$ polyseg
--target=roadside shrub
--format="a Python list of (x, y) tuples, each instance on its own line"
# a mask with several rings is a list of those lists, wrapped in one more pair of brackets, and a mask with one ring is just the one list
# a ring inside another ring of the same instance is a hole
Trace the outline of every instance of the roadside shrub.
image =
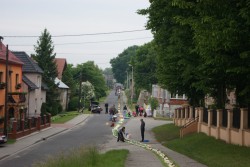
[(153, 97), (152, 96), (149, 100), (149, 102), (151, 106), (151, 111), (153, 111), (157, 108), (159, 104), (157, 99)]
[(58, 114), (58, 108), (59, 104), (57, 103), (53, 103), (51, 110), (51, 112), (50, 112), (52, 116), (54, 116)]
[(74, 111), (77, 110), (78, 106), (78, 97), (76, 96), (77, 97), (72, 97), (69, 102), (68, 106), (68, 110), (70, 111)]
[(46, 103), (42, 103), (41, 110), (41, 116), (46, 114), (47, 112), (47, 104)]
[(58, 113), (61, 113), (63, 110), (63, 108), (61, 104), (59, 102), (58, 107)]

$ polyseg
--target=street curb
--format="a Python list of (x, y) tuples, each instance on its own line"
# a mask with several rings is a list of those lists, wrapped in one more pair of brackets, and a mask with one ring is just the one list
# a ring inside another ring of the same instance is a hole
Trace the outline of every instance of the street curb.
[[(66, 131), (74, 128), (80, 124), (86, 121), (90, 116), (91, 115), (87, 115), (84, 119), (74, 125), (70, 128), (66, 129), (63, 129), (46, 137), (39, 139), (28, 145), (23, 148), (20, 149), (15, 151), (12, 153), (8, 155), (3, 155), (5, 156), (0, 157), (0, 161), (1, 161), (20, 152), (25, 150), (39, 143), (48, 139), (57, 135)], [(35, 132), (27, 136), (25, 136), (21, 138), (20, 138), (16, 141), (20, 140), (23, 140), (29, 137), (31, 137), (40, 133), (41, 132), (49, 130), (53, 128), (53, 127), (50, 126), (50, 127), (40, 130), (42, 131), (36, 132)]]

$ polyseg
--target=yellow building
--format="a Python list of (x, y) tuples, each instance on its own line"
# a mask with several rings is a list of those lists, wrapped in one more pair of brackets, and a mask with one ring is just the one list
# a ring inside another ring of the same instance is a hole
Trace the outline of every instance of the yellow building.
[[(23, 93), (22, 90), (22, 70), (23, 62), (18, 59), (12, 52), (8, 51), (8, 86), (6, 83), (6, 57), (7, 49), (5, 45), (0, 40), (0, 133), (2, 132), (4, 127), (5, 107), (7, 107), (7, 109), (8, 125), (10, 122), (10, 118), (18, 120), (22, 119), (23, 111), (22, 112), (23, 105), (23, 101), (25, 101), (24, 91)], [(8, 93), (7, 106), (5, 106), (5, 95), (6, 89), (8, 89)]]

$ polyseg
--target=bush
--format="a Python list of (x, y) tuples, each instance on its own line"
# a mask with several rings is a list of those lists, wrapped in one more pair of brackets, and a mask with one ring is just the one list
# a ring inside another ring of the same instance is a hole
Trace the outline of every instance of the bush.
[(63, 108), (61, 104), (58, 104), (58, 113), (61, 113), (63, 110)]
[(149, 102), (151, 106), (151, 111), (153, 111), (157, 108), (159, 104), (157, 99), (153, 97), (152, 96), (149, 100)]
[(68, 105), (68, 109), (69, 111), (73, 111), (77, 110), (78, 106), (78, 102), (79, 98), (78, 97), (74, 97), (72, 98), (71, 98)]
[(46, 103), (42, 103), (41, 110), (41, 116), (46, 114), (48, 112), (47, 109), (47, 104)]
[(59, 103), (55, 103), (57, 102), (53, 103), (51, 110), (51, 112), (50, 112), (52, 116), (54, 116), (58, 114), (58, 109)]

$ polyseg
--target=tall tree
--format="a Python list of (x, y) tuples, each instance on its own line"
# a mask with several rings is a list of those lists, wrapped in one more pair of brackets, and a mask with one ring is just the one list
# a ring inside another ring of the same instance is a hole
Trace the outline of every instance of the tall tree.
[(81, 72), (82, 76), (82, 81), (88, 81), (94, 86), (95, 96), (98, 99), (106, 95), (107, 86), (106, 86), (103, 74), (102, 75), (102, 70), (96, 65), (95, 65), (93, 61), (88, 61), (88, 62), (80, 64), (78, 64), (76, 68), (76, 72), (78, 75), (78, 77)]
[(113, 73), (115, 78), (117, 81), (118, 82), (124, 84), (124, 83), (126, 79), (126, 70), (129, 69), (129, 64), (131, 60), (131, 57), (134, 57), (138, 48), (138, 46), (130, 46), (121, 53), (118, 55), (119, 56), (110, 60), (110, 61), (112, 68)]
[(42, 76), (42, 81), (47, 85), (49, 89), (46, 93), (46, 100), (47, 106), (51, 107), (55, 104), (57, 97), (55, 81), (55, 79), (57, 76), (57, 69), (56, 64), (54, 60), (56, 55), (54, 52), (54, 48), (51, 36), (49, 32), (48, 32), (46, 28), (42, 33), (37, 42), (37, 46), (34, 46), (34, 47), (36, 53), (34, 57), (38, 64), (43, 70), (44, 72)]
[(76, 93), (76, 87), (77, 85), (76, 78), (73, 77), (74, 70), (73, 65), (74, 64), (67, 64), (67, 67), (63, 73), (62, 77), (62, 81), (68, 86), (69, 86), (69, 88), (72, 96), (73, 95)]
[(157, 77), (160, 85), (168, 90), (173, 93), (184, 94), (188, 95), (191, 105), (197, 106), (200, 105), (200, 99), (204, 96), (203, 89), (204, 87), (196, 83), (200, 80), (199, 75), (200, 75), (199, 70), (197, 66), (199, 63), (199, 56), (193, 52), (194, 47), (193, 36), (192, 37), (193, 32), (190, 26), (183, 26), (176, 22), (175, 18), (178, 14), (183, 13), (187, 15), (191, 14), (184, 9), (183, 10), (173, 6), (172, 1), (158, 0), (152, 0), (149, 8), (141, 10), (139, 10), (139, 14), (148, 15), (149, 20), (147, 24), (147, 28), (151, 30), (154, 35), (156, 45), (157, 57)]
[(134, 81), (136, 90), (141, 91), (139, 90), (144, 89), (150, 92), (151, 90), (152, 84), (154, 84), (158, 83), (156, 73), (157, 62), (156, 60), (157, 54), (154, 42), (150, 42), (148, 43), (138, 47), (136, 54), (132, 59), (134, 71)]

